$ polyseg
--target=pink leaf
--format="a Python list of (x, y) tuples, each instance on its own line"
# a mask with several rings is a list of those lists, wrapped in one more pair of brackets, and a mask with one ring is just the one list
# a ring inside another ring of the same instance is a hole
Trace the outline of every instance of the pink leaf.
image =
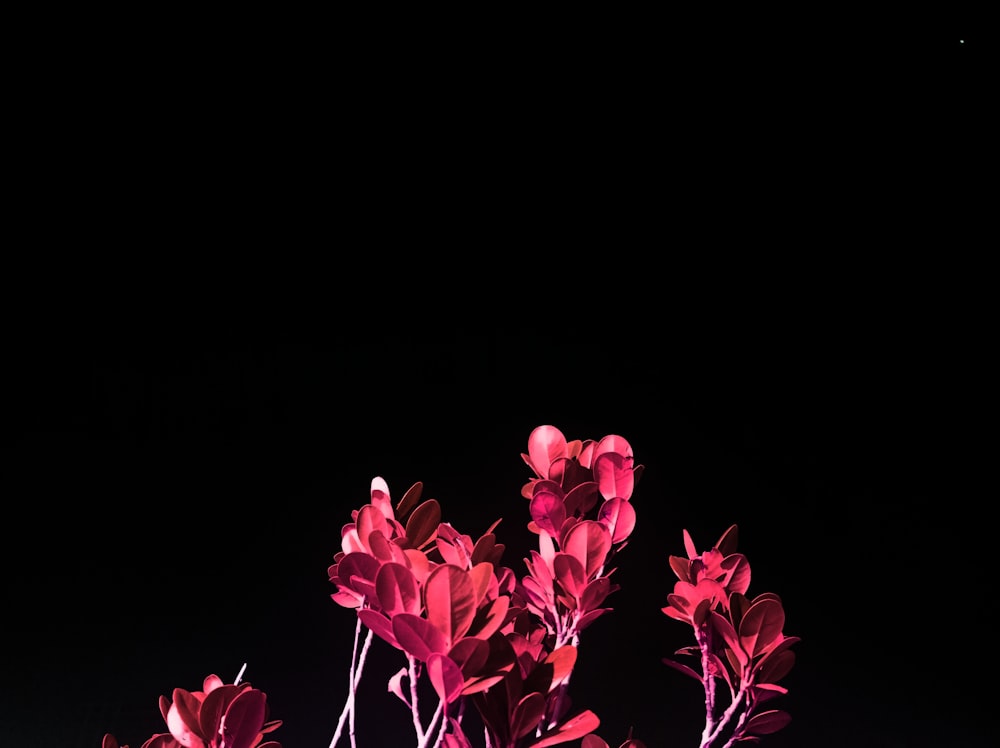
[(439, 698), (446, 704), (454, 703), (461, 695), (464, 684), (464, 678), (458, 665), (449, 656), (439, 653), (432, 653), (427, 660), (427, 668), (428, 676)]
[(357, 534), (363, 546), (370, 549), (369, 536), (371, 533), (376, 531), (381, 532), (383, 536), (388, 537), (390, 536), (389, 526), (383, 513), (376, 507), (370, 504), (366, 504), (359, 511), (357, 522)]
[(407, 540), (411, 547), (419, 549), (432, 540), (436, 535), (441, 519), (441, 512), (440, 503), (431, 498), (419, 505), (410, 516), (406, 524), (405, 533)]
[(557, 459), (566, 455), (567, 443), (565, 437), (559, 429), (550, 425), (544, 425), (535, 428), (528, 437), (528, 452), (531, 464), (537, 475), (542, 478), (549, 478), (549, 466)]
[(593, 467), (595, 481), (598, 485), (601, 496), (605, 499), (610, 499), (618, 497), (628, 500), (634, 491), (634, 476), (631, 467), (631, 460), (613, 452), (607, 452), (596, 458)]
[(584, 613), (595, 609), (602, 605), (604, 601), (610, 593), (618, 589), (618, 585), (613, 585), (608, 577), (598, 577), (587, 584), (580, 598), (579, 607)]
[(751, 570), (749, 562), (743, 554), (730, 554), (722, 560), (721, 567), (727, 572), (725, 584), (726, 588), (732, 593), (736, 593), (745, 594), (749, 587), (751, 579)]
[(412, 706), (403, 690), (402, 682), (404, 678), (408, 678), (408, 669), (404, 667), (395, 673), (389, 680), (387, 690), (391, 693), (395, 695), (408, 706)]
[(599, 522), (592, 520), (585, 520), (572, 527), (566, 534), (564, 546), (564, 550), (574, 556), (583, 564), (587, 579), (593, 578), (603, 564), (611, 545), (611, 537), (606, 527)]
[(505, 595), (496, 598), (488, 605), (478, 610), (472, 625), (467, 633), (484, 640), (489, 638), (504, 625), (510, 604), (510, 597)]
[(703, 683), (703, 679), (701, 675), (692, 668), (682, 663), (663, 657), (662, 662), (678, 671), (695, 679), (700, 683)]
[(421, 609), (420, 591), (415, 578), (411, 571), (403, 565), (396, 563), (386, 563), (380, 568), (376, 577), (376, 591), (379, 604), (383, 612), (390, 618), (397, 613), (404, 612), (419, 614)]
[(784, 624), (785, 616), (781, 603), (773, 599), (754, 600), (741, 620), (739, 628), (739, 635), (741, 644), (752, 658), (761, 654), (780, 636)]
[(229, 706), (222, 721), (222, 728), (223, 744), (228, 748), (253, 748), (264, 722), (266, 711), (266, 698), (264, 693), (256, 689), (247, 689), (237, 696)]
[(515, 739), (519, 739), (535, 729), (544, 716), (545, 700), (542, 694), (536, 692), (532, 692), (523, 697), (514, 708), (511, 718), (511, 734)]
[(482, 561), (474, 565), (469, 571), (470, 579), (473, 583), (474, 595), (474, 605), (478, 608), (481, 602), (490, 590), (491, 584), (495, 586), (494, 565), (489, 562)]
[(396, 639), (390, 619), (382, 613), (372, 609), (364, 608), (357, 611), (358, 618), (361, 620), (362, 624), (371, 629), (373, 633), (394, 647), (401, 649), (403, 648)]
[(566, 517), (566, 508), (561, 495), (548, 490), (537, 490), (531, 500), (529, 507), (530, 514), (537, 527), (544, 530), (553, 536), (557, 536), (560, 528)]
[(475, 590), (469, 572), (458, 566), (443, 563), (430, 572), (424, 587), (427, 621), (444, 634), (448, 648), (467, 632), (474, 618), (476, 610)]
[(689, 559), (693, 560), (700, 555), (687, 529), (683, 529), (683, 538), (685, 549)]
[(553, 570), (556, 579), (562, 587), (575, 601), (579, 599), (587, 582), (584, 567), (580, 560), (568, 553), (561, 552), (556, 554), (553, 560)]
[(489, 656), (490, 649), (486, 640), (470, 636), (459, 640), (447, 654), (460, 668), (464, 678), (470, 678), (479, 672), (486, 663)]
[(789, 714), (780, 710), (770, 710), (754, 715), (746, 724), (745, 730), (748, 734), (755, 735), (764, 735), (774, 733), (785, 727), (792, 720)]
[(529, 748), (543, 748), (576, 739), (594, 731), (600, 726), (600, 720), (592, 711), (587, 710), (575, 716), (553, 729), (546, 732), (536, 740), (529, 744)]
[(449, 648), (449, 643), (443, 633), (431, 623), (417, 615), (406, 613), (400, 613), (392, 618), (392, 632), (400, 647), (418, 660), (426, 662), (430, 655), (434, 653), (445, 653)]
[(167, 725), (170, 732), (184, 748), (192, 748), (196, 745), (200, 745), (206, 736), (201, 734), (198, 716), (200, 709), (200, 703), (196, 697), (184, 689), (176, 688), (172, 692), (173, 700), (168, 713)]
[(636, 526), (636, 512), (630, 501), (619, 497), (610, 499), (603, 504), (598, 515), (598, 521), (606, 525), (611, 535), (611, 544), (617, 544), (628, 538)]
[(380, 565), (376, 559), (364, 552), (353, 552), (345, 555), (337, 565), (338, 583), (347, 588), (352, 589), (365, 595), (368, 590), (374, 591), (374, 582)]

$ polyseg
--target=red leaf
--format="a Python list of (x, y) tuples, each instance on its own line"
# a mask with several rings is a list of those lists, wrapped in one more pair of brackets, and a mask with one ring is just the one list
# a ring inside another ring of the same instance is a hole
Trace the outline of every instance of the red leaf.
[(557, 428), (550, 425), (543, 425), (535, 428), (528, 437), (528, 452), (531, 464), (538, 476), (542, 478), (549, 478), (549, 466), (558, 458), (565, 456), (567, 447), (567, 443), (564, 434)]
[(475, 616), (476, 609), (475, 590), (469, 572), (462, 568), (451, 564), (442, 564), (430, 572), (424, 587), (427, 621), (444, 634), (448, 649), (467, 632)]
[(755, 735), (764, 735), (774, 733), (785, 727), (791, 720), (791, 716), (786, 712), (779, 710), (770, 710), (754, 715), (746, 724), (745, 730), (748, 734)]
[(687, 529), (683, 529), (683, 538), (685, 549), (689, 559), (694, 559), (700, 555)]
[(529, 507), (530, 514), (537, 527), (544, 530), (553, 536), (557, 536), (560, 528), (566, 517), (566, 507), (561, 494), (546, 490), (537, 490), (531, 500)]
[(700, 683), (704, 683), (702, 676), (692, 668), (686, 665), (668, 658), (663, 658), (662, 662), (678, 671), (695, 679)]
[(376, 635), (391, 645), (399, 649), (403, 649), (395, 637), (391, 620), (383, 614), (372, 609), (366, 608), (357, 610), (357, 614), (363, 625), (367, 626)]
[(338, 584), (366, 595), (369, 590), (374, 590), (374, 583), (380, 564), (376, 559), (364, 552), (352, 552), (345, 555), (338, 564)]
[(376, 591), (379, 604), (383, 612), (390, 618), (397, 613), (404, 612), (419, 614), (421, 610), (420, 590), (413, 574), (410, 570), (401, 564), (390, 562), (382, 565), (376, 576)]
[(232, 685), (224, 685), (213, 688), (206, 696), (200, 706), (199, 721), (202, 736), (213, 736), (217, 734), (224, 714), (229, 706), (239, 693), (239, 689)]
[(668, 559), (669, 564), (680, 581), (690, 582), (690, 560), (682, 557), (671, 555)]
[(479, 609), (476, 613), (473, 623), (469, 629), (468, 634), (484, 640), (489, 638), (504, 625), (510, 604), (510, 597), (505, 595), (495, 598), (489, 605)]
[(728, 556), (736, 551), (738, 536), (738, 526), (734, 523), (724, 532), (717, 542), (715, 547), (721, 552), (723, 556)]
[(264, 722), (266, 711), (266, 697), (264, 693), (256, 689), (247, 689), (238, 695), (229, 706), (222, 722), (222, 733), (224, 744), (227, 748), (253, 748)]
[(480, 672), (487, 661), (490, 649), (486, 640), (471, 636), (460, 639), (447, 654), (460, 668), (465, 679), (469, 679)]
[(614, 452), (609, 452), (598, 455), (593, 464), (594, 478), (602, 498), (607, 499), (617, 498), (630, 499), (634, 489), (634, 476), (631, 467), (632, 460)]
[[(486, 562), (493, 564), (494, 562), (495, 551), (497, 547), (496, 536), (491, 533), (487, 533), (481, 537), (475, 543), (471, 557), (473, 566)], [(499, 560), (499, 555), (502, 555), (502, 544), (501, 547), (501, 553), (495, 557)]]
[(745, 594), (749, 587), (751, 579), (751, 570), (750, 565), (746, 557), (742, 554), (730, 554), (723, 559), (721, 566), (727, 573), (727, 578), (724, 584), (728, 591), (735, 593)]
[[(396, 516), (402, 519), (420, 499), (423, 486), (422, 482), (415, 482), (407, 491), (397, 505), (395, 512)], [(386, 495), (388, 495), (388, 489), (386, 485)]]
[(544, 663), (553, 665), (552, 682), (549, 690), (556, 687), (566, 678), (570, 676), (577, 660), (578, 651), (576, 647), (572, 645), (563, 645), (549, 654)]
[(511, 735), (516, 739), (523, 737), (535, 729), (544, 716), (545, 706), (545, 698), (541, 693), (533, 692), (523, 697), (514, 708), (511, 718)]
[(199, 717), (201, 702), (189, 691), (177, 687), (173, 691), (173, 711), (175, 716), (173, 720), (168, 719), (168, 723), (171, 733), (183, 736), (189, 732), (203, 740), (209, 739), (201, 730)]
[(784, 624), (785, 616), (781, 603), (771, 598), (760, 600), (755, 600), (742, 618), (739, 627), (739, 635), (741, 643), (751, 658), (755, 657), (763, 653), (780, 636)]
[(597, 608), (602, 604), (610, 593), (619, 589), (619, 585), (613, 585), (608, 577), (599, 577), (586, 585), (580, 598), (579, 606), (582, 611), (588, 612)]
[(593, 578), (597, 573), (604, 563), (611, 544), (611, 537), (606, 527), (599, 522), (592, 520), (585, 520), (572, 527), (565, 536), (563, 550), (577, 558), (583, 565), (587, 579)]
[(430, 655), (434, 653), (445, 653), (449, 648), (449, 644), (444, 634), (430, 622), (416, 615), (407, 613), (400, 613), (392, 618), (392, 631), (395, 638), (401, 648), (419, 660), (426, 662)]
[(441, 519), (441, 512), (440, 503), (431, 498), (419, 505), (413, 512), (406, 524), (405, 533), (408, 542), (412, 548), (421, 548), (435, 538)]
[(612, 498), (603, 504), (598, 515), (598, 520), (607, 526), (611, 536), (611, 543), (616, 544), (622, 542), (630, 535), (635, 528), (636, 522), (636, 512), (630, 501), (623, 498)]
[(598, 728), (600, 724), (598, 717), (591, 710), (586, 710), (566, 721), (552, 730), (548, 731), (529, 744), (529, 748), (543, 748), (585, 736)]
[(576, 601), (582, 594), (587, 581), (583, 565), (580, 560), (568, 553), (561, 552), (556, 554), (553, 560), (553, 569), (555, 578), (566, 592)]
[(461, 695), (464, 684), (464, 678), (458, 665), (449, 656), (439, 653), (432, 653), (427, 660), (427, 672), (432, 685), (439, 698), (446, 704), (454, 703)]
[(784, 654), (794, 644), (800, 641), (799, 637), (785, 637), (758, 662), (755, 669), (760, 674), (756, 681), (760, 683), (775, 683), (787, 674), (794, 664), (794, 657), (788, 660)]
[(390, 537), (390, 530), (385, 515), (378, 508), (371, 504), (365, 504), (359, 511), (357, 521), (357, 533), (360, 540), (364, 547), (370, 549), (369, 536), (372, 532), (376, 531), (381, 532), (383, 536)]

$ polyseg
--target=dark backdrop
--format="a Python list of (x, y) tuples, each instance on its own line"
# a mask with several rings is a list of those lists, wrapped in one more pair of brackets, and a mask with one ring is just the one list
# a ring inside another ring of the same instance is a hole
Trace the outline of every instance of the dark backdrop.
[[(996, 613), (988, 566), (990, 481), (982, 482), (994, 412), (990, 363), (992, 290), (975, 251), (982, 163), (976, 150), (978, 57), (960, 46), (952, 29), (925, 24), (919, 36), (770, 33), (708, 49), (687, 32), (629, 45), (626, 38), (508, 66), (491, 57), (480, 76), (420, 78), (404, 65), (385, 72), (409, 100), (334, 66), (354, 94), (323, 115), (305, 97), (338, 97), (292, 76), (270, 83), (251, 108), (209, 133), (227, 110), (216, 95), (177, 96), (172, 126), (94, 130), (71, 146), (52, 137), (52, 168), (27, 171), (46, 199), (25, 201), (31, 233), (10, 269), (6, 329), (4, 613), (0, 743), (21, 748), (95, 748), (106, 731), (135, 747), (162, 727), (156, 699), (176, 687), (195, 689), (210, 672), (231, 680), (246, 662), (245, 678), (266, 692), (285, 748), (328, 746), (344, 698), (354, 617), (331, 601), (327, 570), (351, 511), (366, 502), (372, 477), (385, 477), (395, 498), (419, 480), (455, 526), (475, 536), (499, 517), (506, 563), (520, 573), (530, 544), (520, 455), (534, 426), (553, 423), (572, 439), (625, 435), (646, 471), (635, 491), (638, 527), (618, 566), (614, 611), (586, 631), (572, 688), (576, 703), (600, 714), (604, 739), (621, 742), (630, 728), (651, 747), (695, 744), (702, 717), (699, 687), (660, 662), (689, 641), (689, 629), (659, 612), (674, 581), (666, 558), (683, 552), (683, 529), (707, 546), (734, 522), (753, 570), (752, 592), (776, 591), (786, 603), (786, 632), (802, 638), (782, 702), (794, 721), (765, 746), (984, 746), (987, 732), (988, 623)], [(384, 688), (399, 659), (376, 641), (361, 694), (361, 745), (410, 745), (407, 712)]]

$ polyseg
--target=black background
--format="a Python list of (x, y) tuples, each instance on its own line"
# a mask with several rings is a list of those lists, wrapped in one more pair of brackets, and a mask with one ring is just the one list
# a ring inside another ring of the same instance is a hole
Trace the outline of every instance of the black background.
[[(280, 68), (225, 55), (177, 70), (169, 56), (130, 74), (120, 53), (82, 73), (63, 63), (44, 76), (48, 115), (26, 110), (46, 125), (13, 207), (25, 223), (6, 280), (5, 600), (0, 743), (17, 747), (96, 747), (105, 731), (134, 746), (163, 729), (156, 698), (179, 686), (193, 691), (210, 672), (231, 680), (246, 662), (245, 678), (266, 692), (285, 748), (328, 746), (345, 694), (354, 616), (331, 601), (327, 570), (351, 511), (367, 502), (371, 478), (385, 477), (396, 500), (417, 480), (458, 529), (478, 537), (497, 518), (507, 564), (520, 574), (531, 541), (520, 487), (529, 476), (520, 456), (535, 425), (556, 424), (570, 439), (624, 435), (647, 470), (634, 494), (639, 526), (618, 565), (614, 610), (585, 633), (572, 689), (577, 705), (597, 711), (608, 743), (623, 742), (630, 727), (651, 747), (696, 744), (702, 712), (698, 686), (660, 662), (690, 640), (687, 628), (659, 612), (674, 581), (666, 557), (683, 553), (682, 529), (707, 546), (734, 522), (753, 570), (752, 593), (777, 592), (786, 604), (786, 633), (802, 637), (782, 704), (794, 719), (770, 747), (986, 745), (990, 622), (997, 612), (988, 573), (990, 480), (983, 481), (993, 422), (992, 285), (979, 256), (983, 45), (960, 24), (923, 23), (918, 33), (775, 27), (751, 37), (678, 24), (659, 36), (641, 19), (605, 27), (591, 18), (584, 36), (495, 35), (484, 53), (473, 34), (450, 46), (414, 41), (391, 58), (372, 33), (352, 50), (282, 43)], [(360, 745), (411, 745), (407, 709), (384, 691), (399, 658), (376, 641), (360, 697)]]

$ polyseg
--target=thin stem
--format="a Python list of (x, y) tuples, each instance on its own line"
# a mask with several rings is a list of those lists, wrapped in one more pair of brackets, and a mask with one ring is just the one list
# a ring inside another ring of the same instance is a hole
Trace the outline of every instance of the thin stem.
[[(339, 740), (347, 717), (351, 715), (351, 735), (354, 731), (353, 722), (355, 700), (355, 691), (360, 681), (367, 652), (373, 639), (373, 631), (369, 629), (362, 647), (360, 657), (357, 657), (357, 648), (362, 622), (358, 617), (356, 625), (349, 680), (350, 678), (348, 696), (338, 720), (337, 727), (329, 748), (334, 748)], [(355, 658), (358, 662), (355, 667)]]
[(418, 693), (417, 682), (418, 676), (416, 666), (416, 658), (408, 653), (407, 656), (409, 671), (410, 693), (411, 697), (410, 702), (412, 719), (418, 742), (418, 745), (423, 745), (425, 734), (420, 719), (418, 704)]
[[(427, 728), (426, 733), (420, 738), (417, 748), (427, 748), (437, 722), (442, 716), (444, 709), (444, 701), (439, 701), (438, 705)], [(442, 731), (442, 741), (443, 739), (443, 729)]]
[(702, 735), (701, 748), (709, 748), (716, 732), (715, 713), (715, 677), (711, 674), (710, 655), (710, 639), (707, 625), (695, 626), (695, 636), (701, 652), (701, 662), (702, 676), (705, 693), (705, 701), (706, 717)]
[[(744, 698), (749, 698), (749, 693), (750, 683), (742, 683), (736, 696), (723, 713), (711, 734), (708, 736), (707, 740), (703, 738), (703, 742), (701, 748), (709, 748), (714, 741), (718, 738), (721, 732), (730, 721), (743, 702)], [(735, 733), (726, 744), (726, 748), (732, 745), (736, 735)], [(745, 717), (746, 711), (744, 711), (740, 721)]]

